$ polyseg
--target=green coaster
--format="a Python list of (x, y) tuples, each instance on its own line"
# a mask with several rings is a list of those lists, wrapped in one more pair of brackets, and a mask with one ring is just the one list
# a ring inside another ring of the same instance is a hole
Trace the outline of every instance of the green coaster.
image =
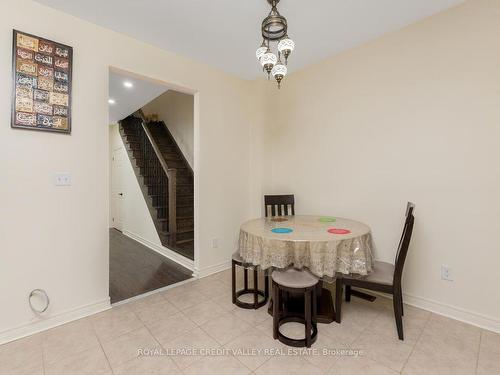
[(318, 221), (326, 223), (335, 222), (336, 220), (336, 218), (334, 217), (322, 217), (318, 219), (320, 220)]

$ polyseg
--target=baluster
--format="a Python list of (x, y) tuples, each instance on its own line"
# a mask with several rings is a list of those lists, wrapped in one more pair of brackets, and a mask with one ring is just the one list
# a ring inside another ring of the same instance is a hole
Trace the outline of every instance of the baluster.
[(177, 216), (176, 209), (176, 196), (177, 174), (177, 169), (168, 169), (168, 217), (170, 237), (170, 245), (175, 246), (177, 241), (176, 240), (177, 231), (176, 216)]
[(177, 170), (168, 167), (146, 124), (143, 122), (137, 127), (137, 131), (140, 135), (140, 139), (142, 147), (142, 152), (144, 163), (145, 175), (149, 176), (153, 194), (158, 196), (158, 213), (162, 218), (167, 219), (169, 235), (169, 243), (175, 246), (177, 233), (176, 210)]

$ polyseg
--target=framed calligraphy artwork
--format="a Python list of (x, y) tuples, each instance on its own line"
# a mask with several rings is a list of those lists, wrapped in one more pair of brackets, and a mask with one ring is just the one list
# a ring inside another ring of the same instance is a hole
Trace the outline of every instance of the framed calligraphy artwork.
[(71, 97), (73, 48), (63, 44), (22, 32), (13, 30), (13, 65), (12, 112), (11, 127), (71, 134)]

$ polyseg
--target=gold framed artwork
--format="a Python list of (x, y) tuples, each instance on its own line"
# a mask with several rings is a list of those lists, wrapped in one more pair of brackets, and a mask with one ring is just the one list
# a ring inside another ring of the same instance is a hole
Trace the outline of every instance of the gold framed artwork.
[(19, 31), (13, 29), (13, 70), (12, 109), (11, 128), (17, 128), (55, 132), (71, 134), (71, 96), (73, 48), (66, 45)]

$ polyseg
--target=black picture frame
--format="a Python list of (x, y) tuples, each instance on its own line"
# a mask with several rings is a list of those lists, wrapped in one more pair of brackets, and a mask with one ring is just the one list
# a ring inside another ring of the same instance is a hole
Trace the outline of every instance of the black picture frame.
[(72, 103), (73, 53), (73, 47), (49, 39), (13, 29), (12, 58), (12, 93), (11, 128), (44, 131), (66, 134), (71, 134), (72, 125), (71, 112)]

